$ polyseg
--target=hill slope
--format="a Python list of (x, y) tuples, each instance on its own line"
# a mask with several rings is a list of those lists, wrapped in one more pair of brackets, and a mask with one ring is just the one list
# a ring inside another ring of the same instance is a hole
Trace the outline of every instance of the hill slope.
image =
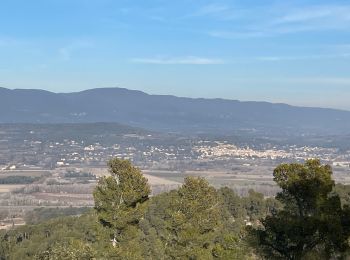
[(197, 132), (215, 133), (250, 132), (269, 134), (281, 134), (285, 135), (304, 134), (342, 134), (350, 132), (350, 112), (332, 109), (297, 107), (284, 104), (275, 104), (264, 102), (242, 102), (234, 100), (214, 99), (196, 99), (159, 95), (149, 95), (143, 92), (118, 88), (110, 88), (94, 89), (72, 93), (54, 93), (42, 90), (29, 90), (19, 89), (11, 90), (0, 87), (0, 123), (67, 123), (114, 122), (161, 131), (181, 131), (190, 133)]

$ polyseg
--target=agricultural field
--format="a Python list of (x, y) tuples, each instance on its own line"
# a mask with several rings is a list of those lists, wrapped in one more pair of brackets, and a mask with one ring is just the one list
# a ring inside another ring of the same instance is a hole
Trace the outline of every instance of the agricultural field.
[[(44, 170), (26, 171), (22, 170), (14, 171), (0, 171), (0, 182), (10, 177), (16, 176), (20, 181), (24, 178), (36, 178), (33, 182), (28, 183), (0, 184), (0, 206), (8, 206), (19, 207), (28, 206), (39, 207), (43, 206), (48, 207), (68, 207), (91, 207), (93, 204), (93, 198), (92, 193), (98, 181), (98, 178), (109, 174), (107, 167), (82, 167), (80, 168), (73, 167), (69, 168), (61, 168), (53, 170)], [(175, 170), (166, 170), (142, 169), (142, 171), (152, 187), (152, 195), (178, 188), (187, 176), (198, 176), (206, 178), (210, 184), (218, 188), (226, 186), (232, 188), (241, 196), (245, 196), (250, 189), (263, 193), (267, 197), (273, 197), (279, 190), (273, 180), (273, 172), (274, 166), (269, 164), (263, 165), (245, 164), (247, 165), (237, 165), (228, 169), (186, 170), (181, 171)], [(349, 170), (341, 167), (334, 167), (334, 178), (336, 182), (346, 184), (350, 183), (350, 177)]]
[(42, 170), (20, 170), (16, 171), (0, 171), (0, 193), (5, 193), (14, 191), (23, 188), (28, 184), (36, 183), (41, 181), (45, 179), (46, 177), (50, 176), (50, 171)]
[(11, 176), (18, 176), (35, 177), (39, 177), (46, 176), (50, 174), (50, 171), (46, 170), (7, 170), (5, 171), (0, 171), (0, 179), (3, 178), (5, 178)]
[(25, 187), (25, 185), (8, 185), (2, 184), (4, 185), (0, 185), (0, 193), (7, 193), (15, 190), (18, 189)]

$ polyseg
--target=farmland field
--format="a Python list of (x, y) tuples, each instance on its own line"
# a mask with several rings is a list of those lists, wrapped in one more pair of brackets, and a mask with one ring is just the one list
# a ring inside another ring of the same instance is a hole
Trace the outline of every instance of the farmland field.
[(5, 178), (11, 176), (18, 176), (35, 177), (41, 177), (41, 176), (50, 174), (50, 171), (44, 170), (10, 170), (6, 171), (0, 171), (0, 178)]
[(15, 184), (13, 185), (0, 185), (0, 193), (5, 193), (10, 192), (17, 189), (22, 188), (26, 185), (19, 185), (21, 184), (17, 185)]

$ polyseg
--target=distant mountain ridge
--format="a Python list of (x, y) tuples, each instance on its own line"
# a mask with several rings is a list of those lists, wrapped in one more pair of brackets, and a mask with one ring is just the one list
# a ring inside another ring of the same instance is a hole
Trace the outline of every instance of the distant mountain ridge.
[(276, 104), (265, 102), (242, 102), (237, 100), (192, 98), (187, 98), (163, 95), (150, 95), (140, 91), (117, 88), (102, 88), (70, 93), (55, 93), (43, 90), (16, 89), (12, 90), (0, 87), (0, 123), (81, 123), (104, 122), (116, 122), (158, 131), (164, 131), (194, 133), (198, 132), (224, 134), (242, 132), (247, 132), (276, 135), (315, 134), (350, 134), (350, 112), (336, 109), (298, 107), (282, 104)]

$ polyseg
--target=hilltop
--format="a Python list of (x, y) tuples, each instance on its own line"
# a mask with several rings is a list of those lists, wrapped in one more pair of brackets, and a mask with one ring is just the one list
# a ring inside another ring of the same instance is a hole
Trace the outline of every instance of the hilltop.
[(269, 135), (322, 135), (345, 134), (350, 132), (350, 112), (336, 109), (300, 107), (283, 104), (250, 101), (244, 102), (236, 100), (216, 99), (188, 98), (165, 95), (151, 95), (143, 92), (121, 88), (102, 88), (70, 93), (55, 93), (43, 90), (25, 89), (12, 89), (0, 88), (0, 123), (77, 123), (114, 122), (158, 131), (175, 132), (229, 134), (242, 132)]

